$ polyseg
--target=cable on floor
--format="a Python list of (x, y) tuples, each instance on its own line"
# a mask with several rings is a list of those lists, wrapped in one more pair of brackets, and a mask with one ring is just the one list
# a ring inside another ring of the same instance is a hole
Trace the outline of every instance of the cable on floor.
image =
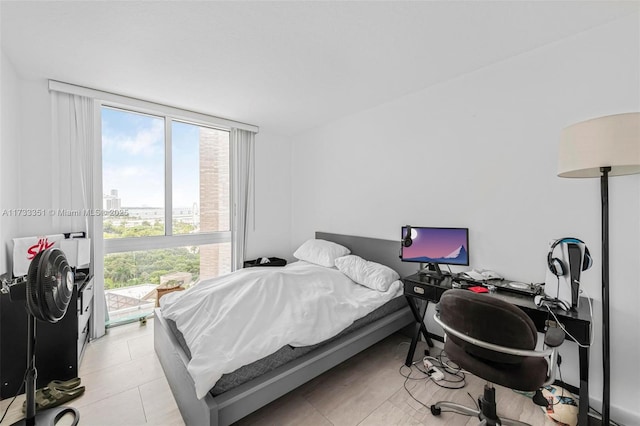
[[(448, 389), (460, 389), (466, 386), (465, 373), (458, 367), (451, 366), (448, 362), (443, 360), (442, 351), (437, 358), (428, 356), (424, 358), (431, 361), (433, 365), (441, 370), (446, 375), (444, 379), (437, 381), (432, 378), (427, 371), (420, 367), (424, 360), (414, 361), (410, 367), (403, 364), (399, 367), (399, 372), (405, 379), (403, 386), (405, 390), (412, 399), (427, 409), (431, 410), (431, 406), (424, 403), (415, 397), (407, 385), (409, 380), (418, 381), (425, 381), (428, 379), (440, 387)], [(460, 384), (455, 386), (445, 386), (438, 382), (443, 382), (455, 384)], [(414, 367), (421, 375), (417, 377), (411, 377), (414, 372)], [(403, 368), (410, 370), (407, 373), (403, 372)], [(444, 412), (453, 412), (449, 410), (444, 410)], [(454, 379), (450, 376), (456, 377)]]
[(10, 407), (15, 401), (17, 397), (21, 392), (24, 387), (29, 369), (27, 369), (24, 374), (21, 384), (13, 398), (6, 408), (1, 418), (0, 419), (0, 424), (4, 420), (8, 412)]

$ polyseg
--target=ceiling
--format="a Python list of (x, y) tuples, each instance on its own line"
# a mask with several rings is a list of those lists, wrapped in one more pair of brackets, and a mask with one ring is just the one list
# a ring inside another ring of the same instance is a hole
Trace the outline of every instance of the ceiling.
[(638, 2), (469, 1), (389, 2), (290, 2), (144, 1), (24, 2), (1, 1), (0, 8), (2, 49), (23, 79), (47, 78), (126, 95), (249, 123), (282, 135), (291, 135), (374, 106), (636, 12)]

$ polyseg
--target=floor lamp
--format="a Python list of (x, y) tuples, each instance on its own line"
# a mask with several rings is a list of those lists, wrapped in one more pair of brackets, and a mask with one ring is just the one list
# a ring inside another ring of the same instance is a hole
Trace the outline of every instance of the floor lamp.
[(602, 219), (602, 311), (603, 377), (602, 424), (606, 426), (610, 425), (610, 383), (609, 286), (609, 236), (608, 177), (640, 173), (640, 113), (626, 113), (592, 119), (569, 126), (562, 131), (559, 149), (559, 157), (558, 176), (570, 178), (600, 178)]

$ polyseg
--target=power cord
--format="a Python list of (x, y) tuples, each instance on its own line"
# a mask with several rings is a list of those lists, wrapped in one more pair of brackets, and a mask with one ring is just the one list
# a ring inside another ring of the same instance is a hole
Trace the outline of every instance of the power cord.
[[(457, 366), (453, 367), (449, 365), (449, 359), (443, 360), (443, 353), (446, 358), (446, 353), (442, 350), (437, 357), (424, 357), (427, 359), (437, 362), (436, 366), (442, 370), (445, 374), (456, 377), (458, 379), (452, 379), (446, 378), (439, 381), (434, 381), (435, 384), (441, 387), (448, 389), (460, 389), (466, 387), (466, 379), (465, 372), (461, 368)], [(455, 384), (461, 383), (461, 385), (451, 386), (443, 386), (438, 382), (443, 382)]]
[[(590, 342), (586, 345), (581, 343), (570, 333), (567, 330), (547, 303), (544, 303), (543, 305), (553, 317), (556, 323), (565, 333), (568, 336), (581, 348), (588, 348), (593, 345), (594, 340), (593, 325), (592, 321), (590, 321), (589, 326)], [(590, 318), (593, 319), (593, 308), (592, 301), (586, 290), (582, 288), (579, 290), (580, 294), (584, 293), (586, 294), (589, 307)], [(558, 279), (558, 294), (559, 292), (559, 276)]]
[[(406, 365), (402, 364), (399, 369), (399, 374), (406, 378), (405, 379), (403, 386), (406, 391), (412, 399), (424, 407), (430, 410), (432, 408), (419, 400), (412, 394), (410, 390), (407, 386), (408, 380), (424, 380), (426, 377), (419, 377), (415, 378), (411, 377), (415, 363), (408, 367)], [(402, 373), (402, 367), (409, 368), (409, 373), (406, 375)]]
[[(592, 321), (590, 321), (590, 344), (586, 345), (579, 343), (575, 337), (568, 332), (565, 328), (560, 322), (555, 314), (550, 308), (547, 304), (544, 305), (554, 318), (556, 322), (559, 326), (579, 347), (586, 348), (590, 347), (593, 344), (594, 338), (593, 328)], [(591, 320), (593, 317), (593, 308), (592, 301), (588, 293), (585, 288), (580, 288), (579, 291), (580, 294), (585, 293), (587, 297)], [(557, 276), (557, 290), (556, 299), (560, 298), (559, 297), (560, 281), (560, 276)]]
[(11, 401), (6, 408), (1, 418), (0, 419), (0, 424), (4, 420), (11, 406), (15, 401), (17, 397), (21, 392), (25, 384), (27, 375), (29, 369), (27, 369), (24, 374), (23, 377), (22, 382), (16, 393)]
[[(466, 386), (465, 373), (460, 367), (450, 365), (450, 361), (446, 356), (446, 352), (442, 351), (436, 356), (438, 357), (426, 356), (420, 361), (416, 361), (412, 363), (411, 367), (415, 367), (419, 371), (427, 377), (422, 377), (414, 380), (430, 378), (433, 383), (443, 388), (450, 389), (460, 389)], [(430, 360), (434, 366), (439, 368), (446, 374), (445, 378), (438, 380), (434, 380), (430, 373), (426, 370), (420, 367), (420, 363), (425, 361), (423, 360)], [(403, 344), (409, 344), (409, 342), (400, 342), (396, 348), (397, 352)], [(454, 386), (444, 386), (441, 382), (454, 384)], [(400, 374), (404, 377), (406, 377), (400, 370)], [(447, 376), (453, 376), (456, 378), (449, 377)], [(455, 385), (461, 383), (463, 385)], [(409, 371), (409, 376), (412, 374)]]
[(477, 401), (468, 391), (467, 394), (471, 399), (473, 402), (476, 409), (476, 410), (481, 411)]
[[(433, 383), (442, 388), (449, 389), (460, 389), (465, 388), (466, 384), (465, 378), (463, 373), (456, 374), (448, 373), (457, 377), (457, 380), (453, 380), (445, 378), (438, 380), (434, 379), (428, 371), (421, 368), (416, 364), (415, 367), (429, 378)], [(449, 386), (441, 384), (442, 382), (454, 384), (453, 386)], [(463, 383), (460, 385), (455, 385), (457, 383)], [(441, 366), (437, 366), (435, 367), (442, 368)]]
[[(411, 380), (415, 381), (424, 380), (430, 378), (427, 373), (416, 365), (421, 361), (415, 361), (411, 366), (407, 366), (403, 364), (399, 367), (399, 372), (405, 379), (403, 386), (405, 390), (411, 398), (422, 406), (431, 411), (431, 406), (424, 403), (415, 397), (407, 386), (408, 381)], [(410, 377), (413, 372), (413, 366), (424, 375), (420, 377)], [(409, 372), (405, 375), (402, 371), (403, 368), (409, 368)], [(452, 412), (452, 410), (445, 410), (442, 412)], [(463, 414), (464, 415), (471, 417), (471, 415)], [(433, 381), (434, 384), (438, 382)]]
[(467, 372), (460, 367), (456, 365), (453, 366), (449, 364), (453, 362), (449, 359), (444, 350), (438, 354), (437, 360), (441, 367), (451, 374), (456, 374), (461, 372), (463, 375)]
[(543, 305), (546, 307), (549, 312), (554, 318), (554, 319), (558, 325), (565, 333), (567, 335), (580, 347), (583, 348), (588, 348), (593, 344), (594, 338), (593, 334), (594, 333), (590, 332), (591, 336), (590, 343), (586, 345), (582, 344), (571, 334), (570, 334), (562, 324), (556, 315), (547, 304)]
[[(590, 406), (589, 405), (588, 410), (589, 412), (594, 413), (598, 416), (599, 416), (599, 420), (602, 420), (602, 415), (601, 413)], [(560, 358), (558, 358), (558, 367), (559, 377), (561, 382), (564, 383), (564, 381), (562, 377), (562, 372), (560, 367), (561, 361), (560, 363)], [(552, 405), (556, 405), (560, 403), (560, 399), (566, 397), (564, 396), (564, 392), (565, 388), (561, 387), (562, 390), (559, 401), (556, 403), (550, 404)], [(620, 424), (612, 420), (610, 422), (612, 426), (621, 426)], [(578, 395), (578, 402), (580, 398)]]

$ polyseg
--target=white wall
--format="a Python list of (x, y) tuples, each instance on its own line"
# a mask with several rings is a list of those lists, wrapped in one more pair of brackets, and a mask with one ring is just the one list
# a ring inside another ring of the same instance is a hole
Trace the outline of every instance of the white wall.
[[(56, 164), (52, 157), (51, 140), (51, 107), (46, 80), (23, 80), (18, 72), (14, 72), (11, 81), (10, 95), (6, 99), (3, 87), (2, 102), (8, 104), (7, 111), (3, 108), (2, 164), (4, 165), (2, 172), (2, 200), (9, 208), (30, 209), (49, 209), (54, 207), (52, 200), (52, 171)], [(21, 216), (11, 218), (10, 225), (2, 228), (2, 243), (12, 247), (11, 238), (16, 237), (50, 234), (59, 231), (53, 227), (53, 219), (47, 216)], [(5, 136), (5, 116), (10, 125), (10, 135)], [(3, 56), (3, 72), (9, 62)]]
[[(596, 340), (591, 351), (590, 396), (596, 407), (600, 407), (602, 378), (600, 340), (600, 196), (598, 179), (573, 180), (557, 178), (557, 148), (560, 131), (566, 125), (601, 115), (640, 110), (639, 20), (635, 16), (593, 29), (346, 118), (293, 138), (292, 187), (292, 248), (311, 236), (317, 230), (398, 240), (401, 225), (470, 227), (470, 266), (494, 269), (516, 281), (543, 282), (549, 240), (570, 235), (586, 240), (596, 261), (594, 267), (583, 275), (583, 287), (596, 299), (594, 316)], [(640, 424), (638, 359), (640, 354), (640, 293), (638, 289), (640, 247), (640, 176), (613, 177), (610, 182), (611, 242), (612, 418), (630, 424)], [(577, 348), (565, 342), (562, 375), (567, 382), (578, 385)]]
[(10, 262), (8, 257), (12, 247), (11, 239), (17, 235), (18, 229), (17, 218), (8, 214), (7, 210), (20, 208), (18, 179), (19, 173), (19, 142), (20, 138), (18, 80), (15, 69), (4, 53), (0, 51), (0, 97), (1, 101), (0, 108), (0, 274), (11, 271)]
[[(19, 84), (21, 136), (18, 142), (20, 151), (19, 176), (18, 180), (20, 188), (19, 204), (24, 208), (48, 210), (55, 207), (52, 197), (53, 191), (53, 184), (52, 173), (57, 164), (56, 157), (52, 151), (51, 103), (48, 88), (48, 82), (43, 79), (20, 79)], [(44, 235), (64, 231), (53, 227), (53, 217), (45, 216), (39, 217), (19, 217), (18, 222), (18, 230), (19, 236), (25, 236)]]
[(255, 218), (250, 218), (246, 259), (253, 259), (259, 257), (278, 257), (288, 259), (291, 254), (290, 248), (291, 200), (291, 144), (289, 139), (271, 132), (267, 129), (261, 129), (256, 137), (255, 182)]

